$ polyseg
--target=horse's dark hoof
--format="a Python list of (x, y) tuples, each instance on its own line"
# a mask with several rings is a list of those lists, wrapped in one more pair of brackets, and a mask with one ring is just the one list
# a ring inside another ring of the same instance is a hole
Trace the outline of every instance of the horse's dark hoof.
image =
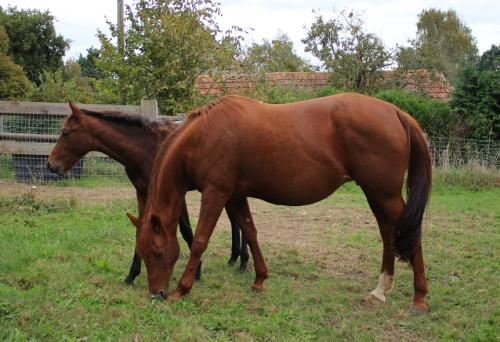
[(231, 257), (228, 262), (229, 265), (231, 266), (235, 266), (236, 262), (236, 258), (233, 258)]
[(415, 316), (420, 316), (428, 313), (429, 311), (428, 307), (424, 304), (426, 306), (415, 305), (413, 304), (410, 309), (410, 313)]
[(238, 267), (238, 272), (243, 273), (247, 272), (248, 268), (247, 270), (247, 265), (245, 264), (241, 264), (239, 268)]
[(124, 280), (124, 284), (129, 285), (133, 285), (133, 284), (135, 277), (134, 277), (130, 275), (128, 275)]
[(253, 291), (254, 292), (259, 293), (264, 291), (264, 284), (262, 283), (254, 283), (251, 287)]

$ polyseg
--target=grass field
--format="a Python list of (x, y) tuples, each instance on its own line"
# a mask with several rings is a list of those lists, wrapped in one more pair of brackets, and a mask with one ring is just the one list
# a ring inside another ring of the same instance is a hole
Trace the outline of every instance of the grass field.
[[(436, 187), (424, 229), (424, 254), (430, 290), (427, 301), (432, 311), (425, 316), (413, 317), (408, 310), (412, 297), (412, 272), (405, 264), (397, 263), (394, 291), (387, 296), (387, 304), (371, 305), (365, 301), (367, 294), (376, 286), (380, 265), (382, 247), (376, 223), (360, 191), (353, 184), (344, 187), (330, 198), (311, 206), (301, 207), (274, 206), (260, 201), (251, 201), (251, 206), (270, 273), (264, 293), (254, 293), (249, 289), (254, 276), (252, 267), (245, 275), (226, 265), (230, 249), (230, 239), (227, 218), (222, 218), (204, 255), (203, 278), (184, 299), (171, 303), (149, 300), (145, 271), (132, 287), (121, 284), (129, 266), (134, 244), (134, 232), (124, 213), (136, 210), (133, 199), (107, 199), (100, 203), (72, 197), (56, 200), (29, 195), (0, 197), (0, 340), (54, 340), (58, 341), (133, 340), (240, 340), (305, 341), (310, 340), (395, 341), (444, 340), (493, 341), (499, 338), (500, 314), (499, 305), (500, 189), (470, 192), (458, 187)], [(176, 268), (171, 288), (175, 286), (187, 260), (187, 250), (182, 243), (182, 253)], [(188, 198), (192, 223), (196, 223), (200, 195), (191, 193)], [(111, 188), (102, 192), (119, 191)]]

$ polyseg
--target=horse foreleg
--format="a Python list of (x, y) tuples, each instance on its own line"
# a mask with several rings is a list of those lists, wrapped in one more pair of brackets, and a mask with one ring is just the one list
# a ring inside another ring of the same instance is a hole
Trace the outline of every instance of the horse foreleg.
[(228, 262), (229, 265), (233, 266), (236, 262), (241, 253), (240, 244), (240, 230), (237, 224), (235, 219), (230, 210), (230, 209), (226, 208), (226, 212), (231, 224), (231, 235), (232, 239), (231, 254), (230, 258)]
[[(132, 284), (136, 277), (140, 274), (141, 270), (141, 260), (136, 251), (134, 247), (134, 253), (132, 262), (130, 268), (129, 272), (124, 281), (125, 284), (130, 285)], [(139, 218), (142, 218), (143, 213), (143, 209), (145, 205), (145, 198), (138, 192), (136, 192), (136, 196), (138, 204), (138, 208)], [(138, 230), (137, 232), (136, 230), (136, 242), (137, 240)]]
[(239, 270), (242, 272), (246, 272), (249, 258), (248, 243), (247, 239), (246, 239), (244, 234), (242, 234), (241, 247), (240, 261), (240, 265)]
[(190, 292), (195, 277), (195, 273), (200, 264), (201, 256), (206, 249), (210, 238), (212, 234), (218, 219), (227, 201), (229, 196), (213, 187), (205, 189), (202, 193), (201, 208), (198, 222), (190, 252), (190, 256), (184, 272), (175, 291), (168, 296), (168, 300), (175, 300)]
[(230, 205), (231, 209), (235, 216), (237, 223), (241, 228), (244, 237), (248, 242), (254, 262), (256, 277), (252, 288), (256, 290), (262, 290), (264, 287), (264, 281), (268, 276), (268, 270), (257, 240), (257, 233), (248, 204), (247, 198), (240, 198), (238, 199), (232, 199), (228, 204)]
[[(189, 216), (185, 199), (184, 198), (183, 205), (183, 206), (181, 214), (179, 221), (179, 226), (181, 234), (190, 249), (191, 249), (192, 244), (193, 240), (193, 235), (192, 228), (190, 223)], [(197, 269), (195, 279), (197, 280), (201, 279), (201, 260), (200, 263)]]
[(129, 273), (126, 277), (124, 281), (124, 283), (128, 285), (132, 285), (136, 277), (140, 274), (141, 270), (141, 260), (137, 254), (137, 252), (135, 252), (133, 258), (130, 268)]

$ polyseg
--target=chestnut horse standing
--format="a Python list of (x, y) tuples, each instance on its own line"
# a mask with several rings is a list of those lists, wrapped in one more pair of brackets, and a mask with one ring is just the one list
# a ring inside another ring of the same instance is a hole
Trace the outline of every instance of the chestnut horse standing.
[[(353, 180), (361, 187), (377, 220), (383, 241), (383, 257), (378, 286), (370, 295), (385, 302), (384, 293), (392, 289), (395, 256), (410, 263), (414, 273), (414, 294), (412, 311), (419, 313), (428, 310), (424, 300), (428, 291), (425, 277), (421, 243), (421, 225), (431, 186), (431, 161), (428, 147), (421, 128), (411, 116), (389, 103), (359, 94), (348, 93), (306, 101), (277, 105), (265, 104), (247, 98), (234, 96), (225, 97), (191, 114), (183, 126), (175, 132), (163, 143), (155, 157), (145, 210), (142, 219), (130, 218), (138, 228), (137, 252), (146, 263), (150, 293), (163, 296), (179, 253), (176, 229), (186, 191), (197, 189), (202, 193), (199, 219), (187, 265), (175, 291), (167, 299), (177, 299), (191, 290), (196, 270), (224, 205), (231, 209), (249, 244), (254, 261), (256, 277), (252, 288), (263, 289), (268, 270), (257, 240), (257, 233), (249, 209), (247, 197), (254, 197), (279, 205), (307, 205), (326, 198), (345, 182)], [(408, 195), (407, 203), (403, 200), (402, 191), (406, 168)]]
[[(69, 103), (72, 113), (65, 122), (60, 136), (49, 157), (48, 168), (53, 172), (62, 175), (66, 172), (86, 154), (91, 151), (99, 151), (107, 155), (124, 166), (126, 173), (136, 190), (139, 217), (142, 217), (154, 158), (161, 142), (180, 125), (167, 121), (150, 121), (140, 117), (134, 117), (115, 112), (99, 112), (79, 109), (75, 104)], [(235, 223), (235, 219), (227, 212), (231, 222), (233, 243), (231, 257), (228, 263), (233, 264), (240, 255), (240, 270), (246, 270), (248, 259), (248, 253), (246, 241), (242, 240), (241, 249), (239, 228)], [(179, 222), (180, 230), (185, 241), (191, 246), (193, 236), (186, 205), (184, 201)], [(124, 283), (131, 284), (140, 272), (141, 266), (140, 259), (135, 252), (129, 272)], [(197, 279), (201, 274), (201, 266), (197, 272)]]

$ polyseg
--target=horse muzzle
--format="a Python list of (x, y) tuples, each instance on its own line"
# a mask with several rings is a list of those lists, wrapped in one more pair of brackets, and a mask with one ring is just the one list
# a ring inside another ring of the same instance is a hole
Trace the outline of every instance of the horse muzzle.
[(55, 173), (59, 176), (63, 176), (66, 173), (63, 166), (59, 164), (56, 164), (52, 162), (49, 160), (47, 164), (47, 168), (53, 173)]

